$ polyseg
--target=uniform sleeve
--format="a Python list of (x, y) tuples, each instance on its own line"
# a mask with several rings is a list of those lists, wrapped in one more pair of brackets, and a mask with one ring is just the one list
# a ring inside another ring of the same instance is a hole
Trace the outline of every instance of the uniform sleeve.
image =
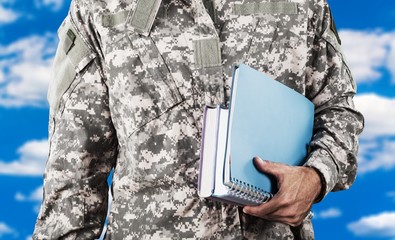
[(315, 3), (312, 9), (316, 9), (310, 13), (310, 23), (314, 23), (309, 26), (311, 47), (308, 55), (307, 74), (307, 96), (312, 100), (316, 107), (315, 114), (313, 138), (310, 147), (310, 153), (305, 165), (314, 168), (320, 173), (323, 186), (318, 202), (327, 194), (331, 191), (347, 189), (352, 185), (356, 177), (357, 169), (358, 136), (361, 132), (363, 128), (363, 116), (354, 108), (353, 98), (356, 92), (356, 86), (349, 69), (345, 61), (341, 48), (340, 41), (329, 7), (325, 1), (310, 1)]
[(111, 170), (114, 166), (117, 152), (117, 140), (110, 113), (108, 92), (103, 76), (99, 67), (97, 55), (88, 42), (84, 32), (78, 26), (73, 18), (69, 15), (64, 21), (58, 31), (59, 39), (59, 44), (54, 62), (52, 76), (49, 88), (48, 97), (50, 105), (50, 151), (44, 174), (44, 193), (43, 200), (38, 218), (36, 222), (33, 239), (94, 239), (99, 237), (103, 227), (107, 211), (108, 199), (108, 188), (107, 179)]

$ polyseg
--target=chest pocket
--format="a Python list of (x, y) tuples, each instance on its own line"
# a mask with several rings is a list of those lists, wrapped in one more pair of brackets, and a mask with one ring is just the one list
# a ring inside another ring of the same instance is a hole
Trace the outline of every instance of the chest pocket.
[(121, 115), (122, 123), (117, 124), (124, 130), (126, 135), (130, 135), (134, 132), (171, 109), (175, 106), (183, 101), (179, 91), (167, 65), (154, 42), (149, 34), (143, 35), (132, 26), (130, 21), (123, 25), (121, 30), (111, 32), (106, 35), (111, 35), (116, 41), (106, 42), (105, 61), (106, 72), (110, 86), (110, 93), (114, 103), (112, 106), (115, 111)]
[(141, 101), (130, 103), (135, 110), (136, 116), (140, 116), (140, 118), (144, 120), (139, 124), (135, 124), (138, 126), (150, 121), (150, 120), (154, 119), (179, 103), (183, 100), (168, 67), (154, 42), (151, 37), (142, 36), (133, 32), (128, 32), (127, 34), (132, 48), (136, 51), (139, 63), (137, 63), (131, 71), (131, 77), (140, 85), (128, 90), (130, 92), (140, 96)]
[(261, 71), (277, 76), (281, 79), (281, 74), (285, 68), (290, 66), (289, 64), (303, 60), (306, 51), (305, 43), (307, 36), (307, 14), (306, 10), (307, 4), (288, 1), (277, 1), (273, 2), (261, 1), (247, 1), (243, 3), (234, 3), (232, 7), (233, 16), (254, 16), (256, 21), (249, 48), (246, 55), (246, 62), (251, 66)]
[(51, 113), (56, 113), (62, 104), (62, 99), (67, 99), (66, 93), (71, 87), (77, 78), (83, 74), (86, 66), (94, 59), (95, 55), (88, 47), (79, 35), (76, 29), (72, 23), (70, 17), (67, 16), (58, 30), (59, 43), (55, 57), (51, 73), (51, 80), (49, 84), (48, 94), (47, 96), (50, 107)]

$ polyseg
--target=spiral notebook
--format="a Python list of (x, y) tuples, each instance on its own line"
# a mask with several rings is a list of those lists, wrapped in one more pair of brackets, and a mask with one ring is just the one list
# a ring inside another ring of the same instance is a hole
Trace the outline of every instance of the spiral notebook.
[(204, 112), (198, 190), (199, 196), (220, 200), (242, 206), (247, 205), (258, 205), (267, 201), (276, 193), (276, 181), (269, 176), (258, 171), (253, 164), (252, 160), (256, 155), (263, 159), (293, 165), (302, 165), (306, 158), (308, 146), (312, 137), (314, 114), (314, 104), (299, 93), (268, 76), (244, 64), (236, 66), (233, 75), (231, 96), (229, 108), (222, 106), (206, 106)]

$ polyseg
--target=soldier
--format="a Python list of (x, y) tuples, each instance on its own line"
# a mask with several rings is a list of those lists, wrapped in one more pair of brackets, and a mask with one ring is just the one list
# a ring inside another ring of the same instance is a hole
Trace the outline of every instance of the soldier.
[[(58, 31), (60, 41), (55, 59), (48, 97), (50, 105), (50, 152), (44, 176), (44, 197), (33, 235), (33, 239), (93, 239), (99, 237), (106, 217), (108, 196), (107, 177), (114, 168), (111, 190), (113, 198), (105, 239), (314, 239), (310, 211), (312, 204), (321, 201), (329, 192), (349, 188), (356, 176), (357, 137), (363, 129), (363, 117), (354, 109), (353, 98), (356, 87), (341, 51), (339, 38), (326, 0), (293, 0), (289, 1), (247, 0), (239, 1), (221, 0), (73, 0), (68, 14)], [(197, 197), (197, 177), (203, 105), (208, 104), (227, 104), (233, 65), (241, 62), (270, 75), (309, 98), (316, 106), (314, 133), (304, 167), (292, 167), (255, 159), (259, 169), (275, 176), (279, 185), (279, 191), (271, 201), (260, 206), (242, 208)]]

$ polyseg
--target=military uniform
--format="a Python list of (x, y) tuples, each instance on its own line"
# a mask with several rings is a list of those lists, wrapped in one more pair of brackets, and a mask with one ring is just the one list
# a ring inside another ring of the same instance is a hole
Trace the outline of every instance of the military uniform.
[(243, 214), (237, 207), (199, 198), (197, 194), (197, 177), (203, 106), (207, 104), (228, 104), (232, 69), (234, 64), (243, 62), (258, 70), (269, 74), (310, 99), (316, 106), (314, 134), (305, 165), (315, 168), (321, 175), (323, 185), (322, 198), (330, 191), (349, 188), (356, 176), (357, 136), (363, 128), (363, 118), (354, 108), (352, 99), (355, 93), (355, 85), (340, 48), (340, 44), (326, 0), (127, 0), (73, 0), (69, 13), (58, 31), (60, 41), (55, 59), (48, 97), (50, 105), (50, 152), (44, 176), (44, 198), (33, 235), (33, 239), (93, 239), (99, 236), (106, 218), (108, 194), (107, 179), (112, 168), (114, 172), (111, 189), (113, 196), (106, 239), (314, 239), (310, 218), (306, 218), (300, 227), (292, 227)]

